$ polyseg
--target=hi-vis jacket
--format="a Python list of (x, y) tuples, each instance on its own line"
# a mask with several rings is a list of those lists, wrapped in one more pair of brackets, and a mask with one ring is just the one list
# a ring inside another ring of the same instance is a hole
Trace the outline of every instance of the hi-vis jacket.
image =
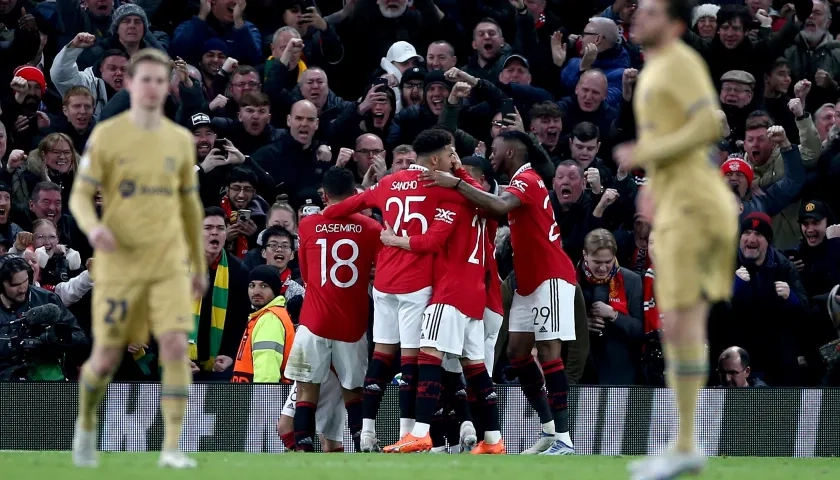
[(249, 316), (249, 321), (243, 336), (234, 364), (232, 382), (237, 383), (291, 383), (282, 376), (292, 345), (295, 333), (294, 326), (285, 306), (285, 298), (280, 294), (266, 306)]

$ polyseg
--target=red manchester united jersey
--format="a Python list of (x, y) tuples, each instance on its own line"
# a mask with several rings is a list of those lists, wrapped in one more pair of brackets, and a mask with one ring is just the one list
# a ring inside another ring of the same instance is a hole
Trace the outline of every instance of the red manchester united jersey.
[(511, 179), (509, 186), (506, 190), (520, 199), (522, 205), (508, 213), (513, 251), (513, 260), (519, 295), (526, 296), (532, 293), (540, 284), (549, 279), (559, 278), (571, 284), (576, 284), (575, 270), (569, 256), (562, 250), (561, 234), (555, 219), (548, 192), (541, 177), (532, 169), (530, 163), (522, 166)]
[(434, 265), (435, 276), (430, 304), (443, 304), (453, 306), (469, 318), (482, 319), (485, 305), (485, 258), (486, 248), (484, 222), (477, 214), (476, 209), (458, 194), (452, 196), (447, 193), (453, 190), (440, 193), (449, 200), (439, 203), (432, 225), (427, 234), (410, 238), (411, 251), (421, 251), (436, 253)]
[(320, 337), (346, 342), (356, 342), (367, 332), (369, 315), (369, 299), (368, 290), (371, 273), (381, 246), (380, 234), (382, 227), (371, 218), (358, 214), (344, 218), (331, 220), (318, 214), (304, 217), (299, 224), (299, 266), (306, 290), (299, 322)]
[(498, 221), (489, 218), (485, 220), (485, 234), (486, 238), (485, 257), (487, 297), (486, 302), (486, 307), (490, 310), (500, 315), (503, 315), (503, 306), (501, 292), (501, 281), (498, 270), (498, 265), (495, 256), (495, 240), (498, 227)]
[[(390, 225), (396, 234), (406, 236), (418, 236), (426, 233), (435, 216), (439, 200), (437, 196), (447, 191), (443, 189), (426, 187), (418, 178), (427, 168), (417, 165), (412, 165), (407, 169), (384, 177), (378, 184), (363, 192), (328, 208), (323, 212), (326, 218), (339, 218), (369, 208), (378, 208), (382, 212), (384, 221)], [(377, 290), (384, 293), (397, 294), (412, 293), (431, 286), (433, 281), (433, 254), (414, 252), (395, 247), (384, 247), (378, 261), (374, 285)]]

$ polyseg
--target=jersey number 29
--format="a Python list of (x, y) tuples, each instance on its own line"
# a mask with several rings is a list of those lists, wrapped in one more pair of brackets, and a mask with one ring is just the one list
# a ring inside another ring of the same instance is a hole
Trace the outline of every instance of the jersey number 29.
[[(352, 286), (357, 282), (359, 275), (358, 269), (354, 263), (358, 258), (360, 252), (358, 244), (354, 241), (349, 239), (341, 239), (334, 243), (331, 248), (328, 247), (326, 239), (322, 238), (315, 241), (320, 247), (320, 285), (323, 286), (329, 281), (336, 286), (342, 288), (347, 288)], [(338, 269), (342, 267), (350, 268), (351, 274), (351, 278), (345, 282), (340, 281), (337, 277)], [(347, 244), (351, 250), (349, 258), (340, 258), (338, 249)], [(328, 254), (331, 257), (333, 264), (329, 269), (327, 268)]]

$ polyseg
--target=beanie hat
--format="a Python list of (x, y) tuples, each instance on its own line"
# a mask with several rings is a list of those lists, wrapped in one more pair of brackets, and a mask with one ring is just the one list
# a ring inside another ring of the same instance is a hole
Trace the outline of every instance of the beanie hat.
[(720, 170), (723, 175), (729, 172), (740, 172), (746, 177), (748, 189), (750, 187), (754, 179), (754, 175), (752, 167), (744, 160), (740, 157), (732, 156), (727, 159), (721, 166)]
[(201, 56), (213, 50), (217, 51), (221, 51), (225, 56), (228, 56), (228, 48), (227, 43), (219, 38), (214, 37), (208, 39), (202, 44), (200, 52)]
[(691, 28), (695, 27), (699, 20), (704, 17), (716, 17), (720, 6), (706, 3), (698, 6), (694, 8), (692, 15), (692, 19)]
[(427, 93), (429, 88), (434, 84), (438, 83), (443, 84), (450, 92), (452, 89), (454, 84), (450, 81), (446, 79), (443, 71), (438, 70), (434, 70), (427, 73), (425, 77), (424, 94), (424, 98)]
[(11, 194), (12, 192), (10, 186), (4, 182), (0, 181), (0, 192), (6, 192)]
[(33, 81), (39, 84), (42, 96), (46, 90), (46, 81), (43, 72), (37, 67), (27, 65), (23, 65), (14, 70), (13, 76), (17, 77), (21, 77), (28, 81)]
[(134, 4), (126, 3), (116, 9), (113, 14), (113, 19), (110, 28), (111, 35), (115, 35), (119, 25), (127, 16), (136, 16), (140, 18), (144, 26), (144, 36), (149, 30), (149, 22), (145, 12), (142, 8)]
[(764, 236), (768, 243), (772, 243), (773, 237), (772, 220), (767, 214), (760, 212), (753, 212), (746, 216), (741, 223), (741, 234), (749, 230), (755, 231)]
[(271, 288), (275, 296), (280, 294), (282, 287), (282, 282), (280, 278), (280, 272), (276, 267), (269, 265), (260, 265), (252, 270), (249, 275), (249, 282), (258, 281), (264, 282), (266, 284)]

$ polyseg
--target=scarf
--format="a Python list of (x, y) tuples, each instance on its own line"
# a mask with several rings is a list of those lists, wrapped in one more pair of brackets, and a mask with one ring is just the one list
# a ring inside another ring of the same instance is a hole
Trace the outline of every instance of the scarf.
[[(242, 259), (245, 257), (249, 249), (248, 238), (242, 235), (241, 235), (235, 239), (232, 246), (232, 252), (235, 257)], [(238, 218), (238, 212), (233, 211), (229, 196), (225, 195), (221, 202), (221, 207), (225, 213), (230, 224), (232, 224), (236, 222)]]
[(625, 315), (629, 314), (629, 306), (624, 285), (624, 281), (623, 274), (620, 272), (617, 260), (616, 260), (606, 279), (601, 280), (597, 279), (588, 267), (585, 261), (581, 261), (586, 280), (591, 284), (598, 285), (609, 284), (609, 295), (608, 304), (617, 312)]
[[(229, 274), (227, 254), (223, 248), (216, 269), (216, 273), (212, 289), (212, 309), (211, 314), (210, 337), (209, 359), (200, 365), (201, 369), (205, 371), (211, 370), (220, 347), (225, 324), (226, 314), (228, 303), (228, 292)], [(194, 361), (198, 360), (198, 350), (197, 339), (200, 323), (203, 298), (193, 302), (193, 309), (194, 327), (189, 339), (189, 358)]]
[(661, 329), (661, 318), (655, 303), (654, 292), (654, 281), (655, 277), (653, 268), (648, 268), (643, 278), (643, 296), (644, 318), (644, 333), (646, 334)]
[(638, 248), (638, 247), (634, 249), (632, 260), (633, 258), (633, 266), (632, 270), (637, 273), (642, 274), (650, 268), (651, 264), (650, 257), (648, 253), (648, 249)]
[(280, 295), (284, 297), (288, 288), (288, 284), (291, 279), (291, 273), (292, 275), (291, 269), (287, 268), (280, 273), (280, 278), (282, 286), (281, 288)]

